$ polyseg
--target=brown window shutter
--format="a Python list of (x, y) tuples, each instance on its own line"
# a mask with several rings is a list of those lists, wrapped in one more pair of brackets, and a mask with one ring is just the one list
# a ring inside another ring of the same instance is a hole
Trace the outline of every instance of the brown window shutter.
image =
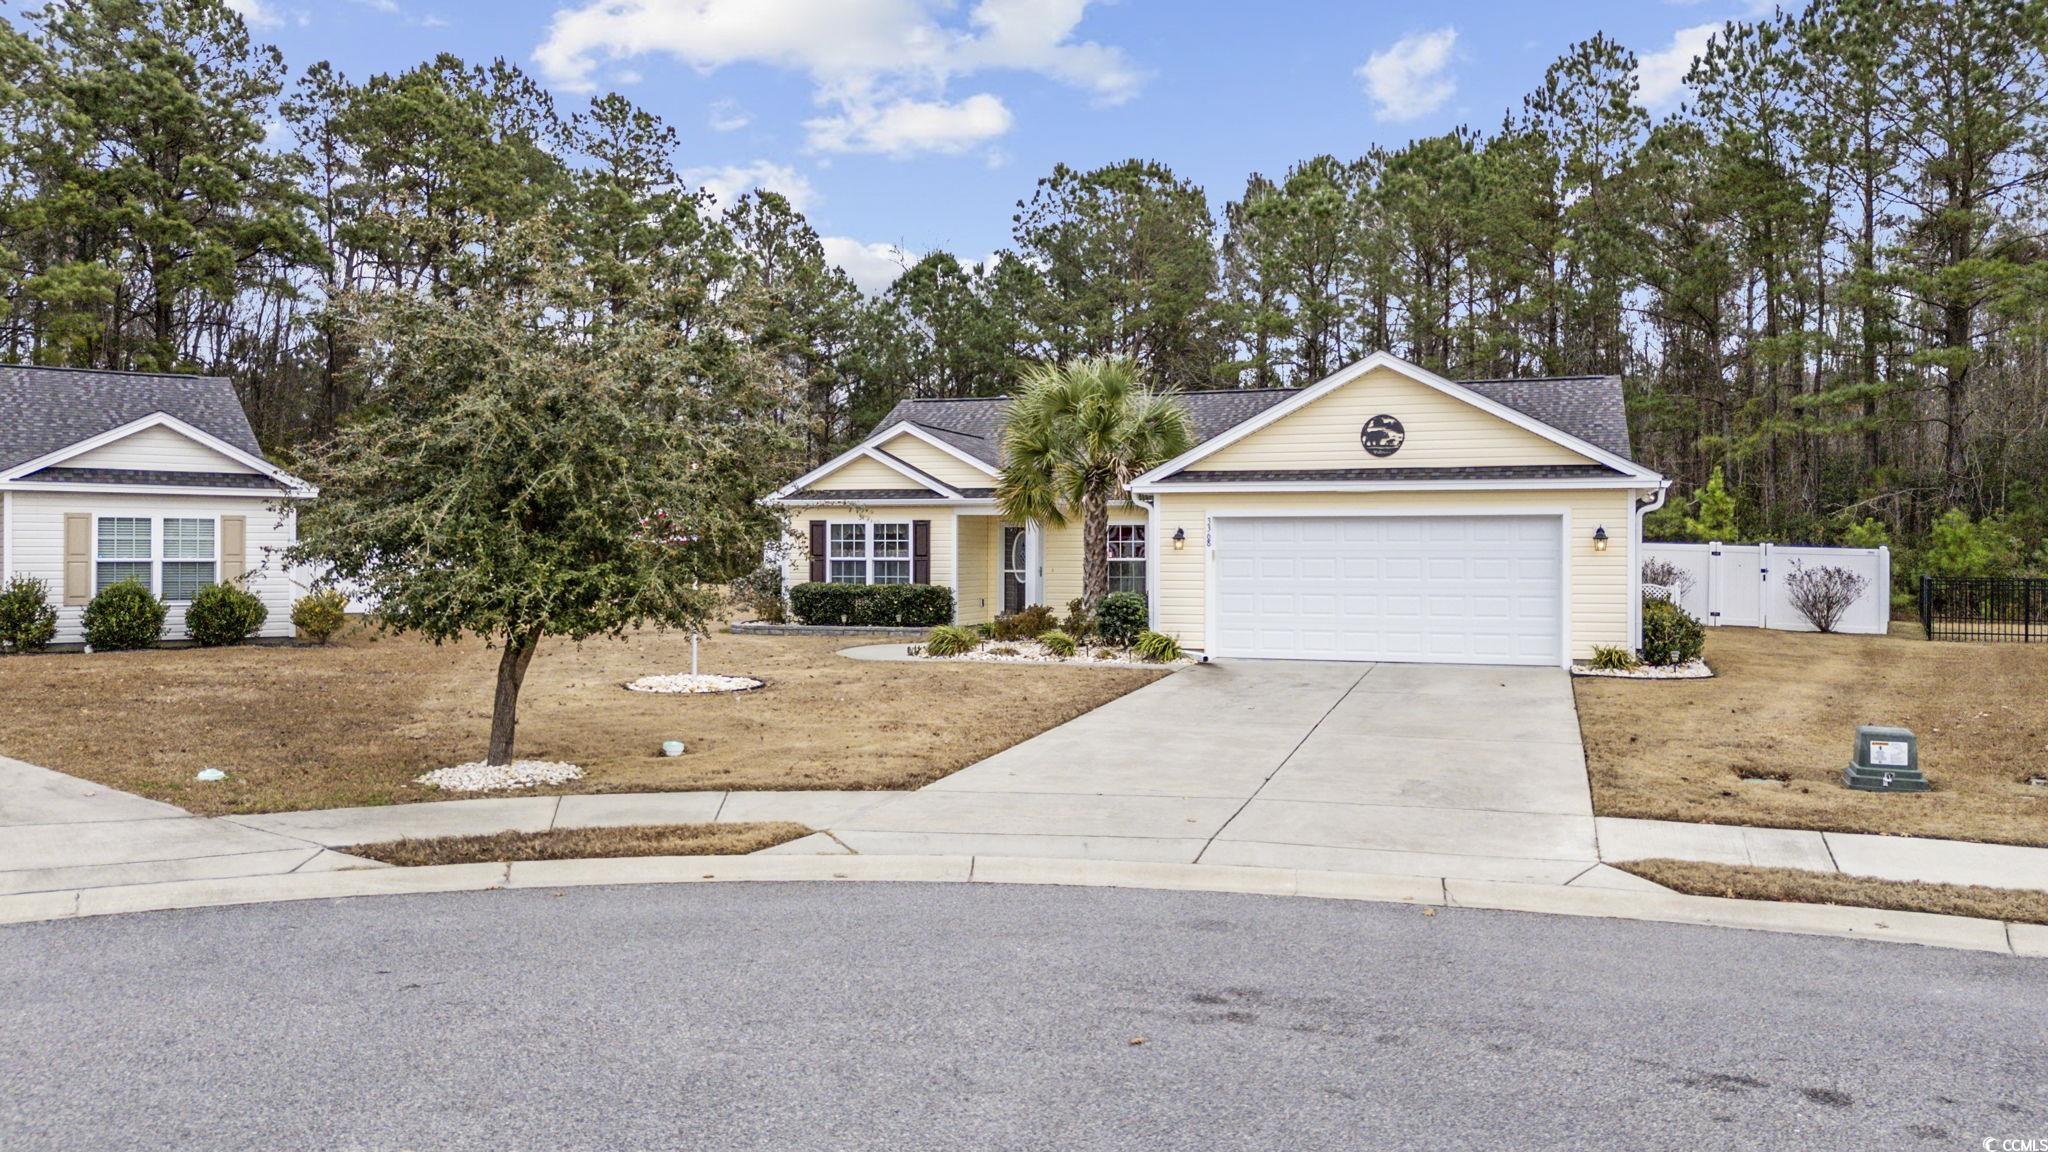
[(916, 584), (929, 584), (931, 580), (930, 546), (931, 540), (931, 520), (913, 520), (912, 525), (912, 557), (913, 561), (912, 582)]
[(64, 578), (63, 603), (68, 606), (84, 605), (90, 602), (92, 595), (92, 518), (90, 514), (68, 514), (64, 515)]
[(811, 520), (809, 524), (809, 581), (814, 582), (824, 582), (827, 578), (826, 556), (827, 540), (827, 522), (822, 520)]
[(223, 516), (220, 521), (219, 564), (219, 582), (223, 584), (239, 584), (247, 572), (246, 557), (246, 516)]

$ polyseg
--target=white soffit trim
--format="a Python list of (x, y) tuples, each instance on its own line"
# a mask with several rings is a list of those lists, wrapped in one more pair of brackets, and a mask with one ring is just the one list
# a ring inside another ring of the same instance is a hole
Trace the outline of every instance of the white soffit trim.
[(1179, 482), (1161, 481), (1145, 484), (1133, 480), (1130, 491), (1150, 495), (1183, 493), (1284, 492), (1310, 493), (1315, 492), (1460, 491), (1611, 489), (1642, 488), (1642, 481), (1626, 476), (1601, 478), (1561, 479), (1488, 479), (1454, 480), (1358, 481), (1255, 481)]
[(287, 487), (300, 490), (310, 487), (305, 482), (266, 461), (167, 413), (157, 412), (74, 443), (0, 473), (0, 481), (14, 480), (47, 467), (60, 466), (63, 461), (154, 427), (165, 427), (219, 454), (253, 469)]
[(1375, 369), (1386, 367), (1462, 401), (1536, 435), (1624, 473), (1637, 486), (1662, 480), (1661, 476), (1634, 463), (1382, 350), (1335, 372), (1284, 401), (1231, 428), (1133, 480), (1129, 486), (1135, 489), (1181, 470), (1275, 422)]

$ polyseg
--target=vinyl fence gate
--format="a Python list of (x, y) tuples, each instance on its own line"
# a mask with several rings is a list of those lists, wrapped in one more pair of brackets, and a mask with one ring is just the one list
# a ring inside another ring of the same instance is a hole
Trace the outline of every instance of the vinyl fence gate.
[(1714, 543), (1697, 544), (1645, 542), (1642, 546), (1643, 559), (1668, 561), (1692, 578), (1677, 597), (1681, 607), (1708, 626), (1746, 626), (1810, 632), (1814, 628), (1792, 602), (1786, 580), (1795, 562), (1808, 568), (1844, 567), (1865, 577), (1866, 586), (1835, 626), (1836, 632), (1876, 634), (1888, 633), (1890, 621), (1891, 567), (1889, 548), (1870, 549)]

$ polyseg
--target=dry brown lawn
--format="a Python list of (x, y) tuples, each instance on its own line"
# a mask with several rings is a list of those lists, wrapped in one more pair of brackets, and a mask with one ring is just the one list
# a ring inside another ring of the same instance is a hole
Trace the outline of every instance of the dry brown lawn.
[[(1598, 815), (2048, 845), (2048, 787), (2029, 786), (2028, 778), (2048, 774), (2048, 645), (1927, 642), (1914, 626), (1895, 626), (1891, 636), (1846, 636), (1731, 628), (1709, 630), (1705, 657), (1718, 676), (1704, 681), (1638, 681), (1580, 678), (1573, 681)], [(1920, 738), (1922, 764), (1936, 790), (1922, 795), (1855, 793), (1840, 784), (1858, 724), (1901, 725)]]
[[(0, 657), (0, 753), (213, 815), (450, 799), (412, 781), (426, 770), (483, 758), (497, 653), (474, 640), (441, 647), (363, 629), (325, 647), (253, 647)], [(758, 676), (767, 686), (746, 693), (690, 696), (629, 693), (622, 684), (642, 675), (690, 670), (687, 636), (646, 632), (621, 641), (543, 642), (522, 693), (517, 756), (578, 763), (586, 779), (544, 793), (735, 789), (898, 789), (922, 786), (1162, 676), (1144, 669), (854, 661), (835, 654), (857, 639), (712, 635), (701, 642), (702, 671)], [(687, 755), (669, 760), (658, 753), (663, 739), (685, 740)], [(225, 770), (229, 779), (203, 784), (192, 777), (206, 766)]]
[(735, 855), (751, 853), (807, 835), (811, 829), (791, 822), (759, 822), (755, 823), (650, 825), (564, 829), (458, 837), (409, 839), (353, 846), (346, 852), (395, 865), (408, 866), (650, 856)]
[(1891, 881), (1789, 869), (1734, 866), (1668, 859), (1653, 859), (1618, 863), (1617, 867), (1683, 893), (1743, 899), (1846, 906), (1964, 916), (2048, 925), (2048, 893), (1980, 886)]

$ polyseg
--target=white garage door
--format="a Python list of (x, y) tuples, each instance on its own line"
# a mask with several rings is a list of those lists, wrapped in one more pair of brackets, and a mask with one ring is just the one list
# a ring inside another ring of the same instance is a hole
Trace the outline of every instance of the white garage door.
[(1557, 665), (1561, 659), (1561, 526), (1555, 516), (1505, 517), (1396, 517), (1217, 518), (1214, 522), (1216, 635), (1212, 655), (1257, 658)]

